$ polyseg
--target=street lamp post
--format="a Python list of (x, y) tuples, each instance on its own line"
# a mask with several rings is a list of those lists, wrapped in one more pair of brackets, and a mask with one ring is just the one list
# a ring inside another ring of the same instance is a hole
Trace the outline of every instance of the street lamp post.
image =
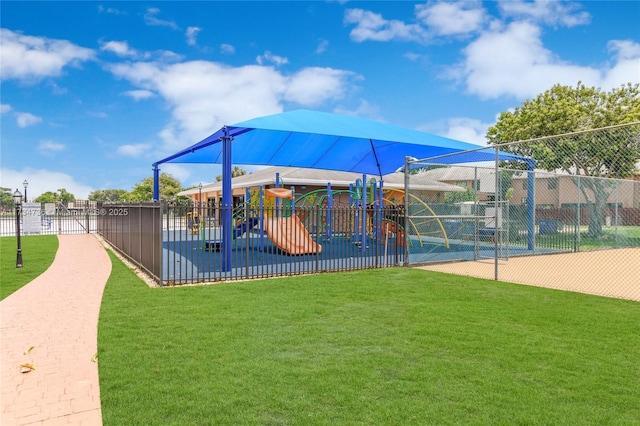
[(16, 227), (17, 245), (16, 268), (22, 268), (23, 266), (22, 254), (20, 232), (20, 217), (21, 209), (20, 209), (22, 201), (22, 195), (17, 188), (13, 195), (14, 200), (16, 208)]
[(24, 191), (24, 201), (25, 203), (28, 202), (27, 193), (28, 181), (25, 179), (23, 183)]

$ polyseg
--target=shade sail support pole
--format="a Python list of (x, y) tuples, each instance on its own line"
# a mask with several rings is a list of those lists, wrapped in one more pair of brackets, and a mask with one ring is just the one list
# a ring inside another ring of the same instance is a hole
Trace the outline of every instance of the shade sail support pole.
[(233, 138), (229, 136), (226, 125), (223, 129), (223, 136), (221, 137), (222, 145), (222, 238), (222, 268), (224, 272), (231, 271), (232, 237), (232, 199), (232, 150), (231, 145)]
[(153, 201), (158, 201), (160, 200), (159, 187), (159, 169), (157, 165), (154, 165), (153, 170)]
[(366, 252), (366, 242), (367, 234), (366, 236), (367, 226), (367, 205), (368, 201), (367, 196), (366, 178), (367, 178), (366, 174), (363, 174), (362, 179), (363, 184), (362, 185), (361, 211), (361, 236), (360, 247), (362, 252)]

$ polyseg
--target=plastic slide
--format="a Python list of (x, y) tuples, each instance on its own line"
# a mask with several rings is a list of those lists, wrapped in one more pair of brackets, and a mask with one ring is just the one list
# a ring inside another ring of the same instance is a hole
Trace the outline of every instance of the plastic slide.
[(253, 217), (246, 220), (248, 221), (243, 222), (237, 226), (234, 230), (233, 238), (238, 238), (245, 234), (248, 230), (253, 228), (258, 224), (259, 220), (257, 217)]
[(288, 217), (264, 217), (264, 227), (268, 236), (278, 248), (284, 252), (292, 255), (311, 254), (320, 253), (322, 250), (322, 246), (314, 241), (300, 220), (295, 214)]

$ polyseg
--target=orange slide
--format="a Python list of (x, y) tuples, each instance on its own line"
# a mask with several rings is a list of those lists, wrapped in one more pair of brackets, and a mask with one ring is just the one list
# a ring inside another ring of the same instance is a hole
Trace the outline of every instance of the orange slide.
[(322, 246), (314, 241), (296, 214), (289, 217), (269, 217), (265, 215), (264, 220), (264, 227), (267, 234), (276, 246), (282, 251), (292, 255), (311, 254), (320, 253), (322, 250)]

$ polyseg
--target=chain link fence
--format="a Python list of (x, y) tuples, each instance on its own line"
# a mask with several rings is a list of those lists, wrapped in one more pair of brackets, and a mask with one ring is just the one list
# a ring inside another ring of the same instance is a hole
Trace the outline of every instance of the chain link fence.
[[(611, 272), (607, 280), (613, 287), (627, 281), (636, 292), (640, 285), (640, 276), (630, 272), (627, 263), (640, 264), (640, 250), (632, 250), (622, 259), (614, 249), (640, 248), (640, 124), (635, 124), (492, 146), (482, 149), (488, 152), (497, 150), (535, 158), (535, 162), (523, 161), (470, 164), (457, 164), (456, 155), (422, 160), (407, 160), (406, 169), (410, 171), (407, 182), (407, 210), (409, 263), (419, 265), (431, 262), (474, 261), (493, 260), (495, 278), (500, 280), (500, 268), (505, 269), (507, 260), (524, 256), (598, 251), (597, 260)], [(459, 189), (435, 194), (413, 189), (430, 180), (448, 183)], [(572, 269), (584, 268), (577, 256), (574, 264), (568, 263), (563, 266), (569, 280)], [(555, 169), (541, 171), (540, 167)]]

